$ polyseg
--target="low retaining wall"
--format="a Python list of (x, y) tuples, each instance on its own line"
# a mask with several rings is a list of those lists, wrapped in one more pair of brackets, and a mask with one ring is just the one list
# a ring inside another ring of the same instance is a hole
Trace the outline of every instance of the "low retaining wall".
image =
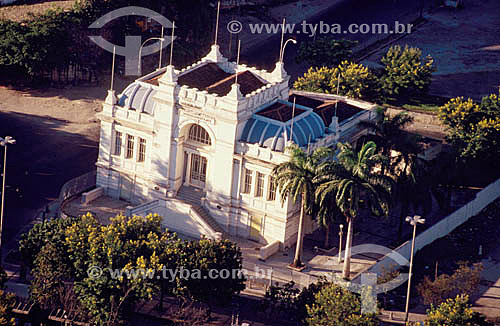
[(65, 201), (72, 197), (94, 188), (96, 185), (96, 171), (94, 170), (78, 177), (70, 180), (63, 185), (60, 191), (58, 200), (59, 204), (58, 216), (65, 217), (62, 211), (63, 206)]
[(259, 259), (263, 261), (264, 261), (268, 258), (274, 254), (279, 251), (281, 242), (277, 240), (259, 249)]
[(83, 205), (87, 205), (90, 202), (100, 197), (104, 194), (104, 189), (103, 187), (99, 187), (87, 192), (86, 192), (82, 194), (81, 202)]

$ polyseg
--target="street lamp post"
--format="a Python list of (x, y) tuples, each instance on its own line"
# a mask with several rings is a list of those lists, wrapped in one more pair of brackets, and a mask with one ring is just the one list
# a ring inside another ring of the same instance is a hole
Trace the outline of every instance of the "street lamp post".
[(338, 260), (339, 265), (342, 261), (341, 254), (342, 250), (342, 246), (343, 230), (343, 224), (340, 224), (339, 227), (340, 228), (339, 233), (339, 245)]
[(2, 261), (2, 244), (3, 228), (4, 206), (5, 191), (6, 175), (7, 150), (8, 145), (15, 144), (16, 140), (10, 136), (6, 136), (5, 138), (0, 138), (0, 145), (4, 147), (4, 156), (3, 173), (2, 192), (1, 199), (0, 222), (0, 265)]
[(411, 216), (406, 217), (406, 221), (413, 225), (413, 233), (411, 249), (410, 262), (409, 270), (408, 283), (406, 302), (405, 311), (405, 321), (408, 321), (409, 306), (410, 292), (411, 285), (412, 271), (413, 262), (414, 250), (415, 243), (416, 229), (417, 224), (419, 223), (423, 224), (426, 220), (420, 217), (422, 216), (415, 215), (414, 217), (409, 217)]
[(287, 44), (289, 43), (287, 42), (293, 42), (291, 43), (295, 44), (298, 42), (294, 39), (291, 38), (287, 40), (284, 44), (280, 51), (280, 62), (283, 63), (284, 52)]
[(142, 73), (142, 67), (141, 63), (142, 55), (142, 50), (145, 44), (150, 41), (153, 40), (159, 40), (160, 42), (160, 46), (161, 48), (164, 41), (165, 43), (165, 38), (163, 37), (152, 37), (144, 41), (140, 47), (139, 51), (138, 70), (139, 75), (143, 74)]

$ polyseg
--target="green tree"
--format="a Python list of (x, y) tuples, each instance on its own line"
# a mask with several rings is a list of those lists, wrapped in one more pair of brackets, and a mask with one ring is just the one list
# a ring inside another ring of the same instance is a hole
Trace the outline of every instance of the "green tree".
[(37, 257), (45, 245), (50, 244), (60, 253), (64, 253), (67, 252), (66, 235), (65, 231), (67, 227), (74, 223), (77, 220), (73, 218), (63, 219), (58, 218), (54, 219), (51, 219), (44, 222), (35, 224), (28, 232), (22, 235), (19, 244), (19, 250), (22, 260), (29, 268), (33, 268)]
[(380, 154), (376, 153), (376, 146), (374, 142), (370, 141), (362, 146), (359, 152), (356, 153), (350, 144), (338, 143), (338, 149), (337, 160), (325, 161), (318, 170), (318, 186), (315, 194), (320, 206), (325, 204), (325, 199), (334, 196), (338, 207), (345, 217), (348, 224), (347, 238), (343, 271), (343, 277), (348, 279), (350, 272), (350, 261), (353, 231), (353, 220), (358, 216), (360, 208), (360, 202), (364, 201), (374, 214), (378, 216), (388, 214), (392, 181), (390, 178), (374, 171), (374, 167), (381, 164), (385, 158)]
[(369, 99), (374, 97), (376, 92), (376, 84), (377, 80), (374, 74), (366, 67), (360, 64), (346, 61), (342, 61), (336, 68), (320, 67), (311, 67), (303, 76), (298, 78), (294, 84), (294, 88), (299, 90), (324, 93), (337, 94), (337, 89), (339, 95), (348, 96), (348, 97)]
[(315, 67), (317, 68), (310, 67), (306, 73), (295, 81), (293, 87), (298, 90), (314, 92), (323, 93), (332, 93), (331, 82), (335, 69), (326, 67)]
[(320, 205), (316, 202), (315, 204), (317, 207), (315, 211), (315, 217), (316, 221), (319, 225), (325, 229), (325, 239), (324, 248), (329, 248), (330, 243), (329, 238), (331, 226), (333, 222), (341, 217), (342, 213), (337, 205), (336, 200), (333, 194), (328, 194)]
[(324, 38), (319, 38), (315, 40), (301, 43), (297, 52), (296, 61), (299, 63), (305, 62), (314, 67), (320, 67), (325, 66), (329, 67), (338, 65), (344, 60), (351, 60), (353, 53), (352, 49), (359, 42), (343, 39), (339, 40), (335, 40)]
[(332, 155), (332, 151), (327, 148), (319, 148), (315, 150), (310, 154), (295, 144), (286, 148), (290, 156), (289, 161), (279, 164), (273, 168), (272, 173), (278, 189), (281, 195), (282, 204), (289, 197), (295, 204), (300, 197), (301, 201), (301, 209), (299, 219), (298, 231), (296, 248), (294, 260), (292, 265), (296, 267), (302, 266), (302, 262), (303, 228), (304, 213), (310, 214), (313, 210), (315, 201), (314, 197), (315, 187), (313, 181), (317, 174), (317, 170), (320, 164), (327, 158)]
[(13, 294), (0, 290), (0, 326), (15, 326), (16, 324), (15, 320), (13, 316), (12, 310), (15, 303), (15, 297)]
[(310, 326), (329, 326), (333, 325), (350, 326), (374, 326), (379, 324), (374, 314), (361, 314), (361, 305), (359, 297), (351, 292), (338, 285), (331, 284), (322, 288), (315, 296), (315, 302), (311, 305), (307, 305), (307, 310), (308, 314), (307, 323)]
[[(403, 129), (412, 123), (413, 123), (414, 118), (405, 111), (398, 113), (392, 117), (389, 116), (385, 108), (380, 107), (376, 109), (377, 117), (376, 121), (362, 121), (361, 125), (373, 132), (373, 139), (385, 157), (391, 157), (391, 150), (397, 150), (405, 147), (404, 140), (407, 136), (407, 133)], [(389, 167), (387, 164), (381, 167), (383, 174)], [(386, 163), (390, 164), (389, 159)]]
[[(176, 286), (173, 292), (176, 295), (181, 295), (199, 301), (213, 301), (214, 299), (220, 303), (227, 303), (237, 294), (245, 288), (245, 278), (243, 274), (235, 274), (242, 269), (242, 254), (238, 245), (227, 240), (222, 240), (218, 241), (206, 239), (195, 241), (182, 241), (178, 247), (176, 267), (179, 271), (173, 283)], [(210, 270), (219, 270), (219, 277), (211, 277)], [(192, 275), (187, 278), (182, 276), (182, 270), (190, 271)], [(227, 278), (222, 271), (228, 271), (231, 275)], [(173, 255), (169, 254), (169, 258)]]
[(431, 81), (432, 73), (436, 71), (432, 57), (428, 56), (422, 59), (422, 51), (417, 48), (405, 46), (404, 48), (399, 45), (391, 46), (385, 55), (381, 58), (381, 63), (384, 67), (383, 73), (380, 80), (382, 89), (386, 96), (399, 98), (427, 92), (429, 86)]
[(430, 310), (427, 311), (427, 319), (425, 322), (425, 326), (481, 326), (492, 325), (485, 321), (485, 317), (478, 313), (473, 311), (469, 303), (469, 296), (462, 294), (462, 295), (458, 295), (453, 299), (449, 299), (437, 306), (432, 305)]
[(466, 100), (462, 97), (452, 99), (447, 103), (439, 108), (438, 117), (448, 129), (448, 139), (461, 158), (470, 163), (477, 161), (491, 167), (500, 160), (500, 94), (492, 94), (483, 98), (480, 104), (476, 103), (471, 99)]
[(353, 98), (358, 98), (369, 99), (375, 97), (377, 85), (376, 86), (377, 80), (374, 74), (366, 67), (361, 64), (345, 61), (341, 62), (338, 66), (332, 73), (330, 83), (331, 93), (335, 93), (339, 90), (338, 94)]
[[(89, 230), (87, 238), (81, 239), (88, 242), (88, 256), (84, 258), (90, 260), (80, 265), (92, 266), (94, 271), (102, 271), (102, 275), (89, 273), (82, 281), (76, 283), (75, 289), (83, 304), (89, 311), (96, 323), (107, 325), (116, 325), (122, 317), (125, 308), (141, 300), (150, 300), (159, 289), (159, 282), (154, 271), (161, 271), (163, 266), (160, 262), (160, 256), (169, 242), (178, 240), (175, 235), (161, 230), (161, 217), (151, 214), (145, 217), (136, 216), (129, 218), (122, 216), (111, 218), (110, 224)], [(78, 244), (79, 235), (69, 236), (68, 242), (72, 253), (81, 251), (82, 243)], [(67, 233), (72, 233), (70, 227)]]

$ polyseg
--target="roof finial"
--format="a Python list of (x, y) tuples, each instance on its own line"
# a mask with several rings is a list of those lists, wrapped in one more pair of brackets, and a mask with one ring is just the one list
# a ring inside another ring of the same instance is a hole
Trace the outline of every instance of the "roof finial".
[(282, 29), (281, 41), (280, 48), (280, 53), (279, 62), (282, 62), (282, 56), (283, 46), (285, 30), (285, 18), (283, 18)]
[(172, 26), (172, 36), (171, 43), (170, 56), (170, 60), (169, 65), (172, 65), (173, 57), (173, 50), (175, 30), (175, 21), (173, 21)]
[(290, 141), (294, 142), (293, 141), (293, 130), (294, 120), (294, 116), (296, 104), (296, 96), (294, 96), (293, 103), (292, 113), (291, 124), (291, 137)]
[(110, 89), (108, 92), (108, 94), (105, 100), (105, 103), (111, 105), (111, 106), (116, 104), (117, 102), (117, 100), (114, 89), (114, 78), (115, 64), (116, 52), (116, 48), (114, 45), (113, 50), (112, 68), (111, 75), (111, 82)]
[[(337, 77), (337, 97), (339, 96), (339, 90), (340, 76), (340, 72)], [(338, 100), (338, 97), (335, 104), (335, 115), (333, 116), (337, 116), (337, 110), (339, 98)]]
[(237, 59), (235, 71), (236, 76), (235, 77), (235, 84), (238, 84), (238, 71), (240, 56), (241, 40), (240, 41), (239, 39), (238, 44)]
[(162, 63), (163, 48), (164, 32), (164, 27), (162, 24), (161, 34), (160, 43), (160, 47), (159, 64), (158, 69), (161, 69)]
[(219, 22), (220, 6), (220, 0), (218, 1), (217, 12), (216, 21), (215, 36), (214, 45), (217, 45), (218, 33)]
[(113, 91), (114, 89), (114, 78), (115, 64), (116, 50), (116, 46), (113, 46), (113, 51), (112, 64), (111, 81), (110, 90)]

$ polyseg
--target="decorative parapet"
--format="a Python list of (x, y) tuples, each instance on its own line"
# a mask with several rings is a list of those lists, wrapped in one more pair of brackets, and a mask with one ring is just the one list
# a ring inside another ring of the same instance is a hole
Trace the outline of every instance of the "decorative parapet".
[(141, 124), (142, 125), (152, 127), (154, 122), (154, 117), (150, 114), (139, 112), (123, 107), (117, 106), (119, 105), (114, 105), (112, 109), (112, 113), (111, 117)]
[(339, 133), (331, 133), (329, 134), (325, 134), (325, 136), (319, 139), (318, 138), (316, 142), (310, 144), (308, 149), (312, 151), (320, 147), (330, 147), (338, 142), (339, 138)]
[(280, 152), (274, 151), (266, 147), (262, 147), (257, 144), (252, 144), (241, 142), (237, 142), (235, 152), (237, 154), (244, 155), (248, 157), (260, 160), (267, 162), (271, 162), (275, 164), (279, 164), (288, 161), (290, 157), (287, 153)]

